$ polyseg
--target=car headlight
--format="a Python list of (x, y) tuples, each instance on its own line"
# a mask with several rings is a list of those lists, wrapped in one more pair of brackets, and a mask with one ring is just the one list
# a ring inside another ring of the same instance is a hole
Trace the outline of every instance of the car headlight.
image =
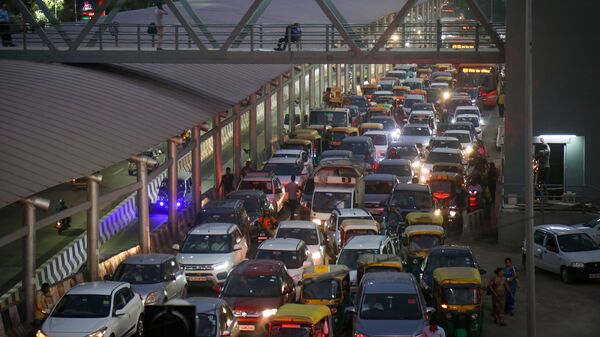
[[(92, 333), (85, 336), (86, 337), (103, 337), (105, 334), (107, 330), (107, 327), (103, 327), (103, 328), (96, 331)], [(40, 335), (36, 334), (36, 337), (40, 337)], [(47, 335), (42, 335), (45, 336)], [(40, 332), (39, 330), (38, 332)]]
[(271, 317), (277, 313), (277, 309), (275, 308), (271, 309), (267, 309), (262, 311), (262, 316), (265, 318)]
[(468, 154), (469, 154), (473, 151), (473, 147), (471, 146), (467, 146), (465, 149), (465, 153)]
[(144, 302), (145, 305), (151, 305), (157, 303), (157, 302), (159, 298), (159, 293), (157, 292), (152, 292), (148, 294)]
[(229, 261), (225, 261), (220, 263), (214, 264), (212, 265), (212, 269), (217, 270), (227, 269), (229, 266)]
[(446, 100), (450, 98), (450, 93), (446, 91), (446, 92), (443, 93), (442, 96), (444, 100)]
[(319, 219), (313, 219), (312, 222), (318, 225), (321, 225), (321, 220)]
[(434, 215), (439, 216), (441, 215), (441, 210), (439, 209), (435, 209), (434, 211)]
[(482, 118), (479, 122), (480, 125), (483, 126), (485, 125), (485, 122)]
[(581, 262), (573, 262), (571, 265), (572, 267), (577, 268), (583, 268), (585, 267), (585, 263)]
[(415, 161), (411, 163), (411, 167), (414, 169), (418, 169), (420, 167), (420, 163), (419, 161)]
[(471, 316), (472, 319), (475, 320), (479, 318), (479, 314), (477, 313), (473, 313)]
[(50, 337), (44, 333), (40, 330), (37, 330), (36, 335), (36, 337)]
[(312, 253), (311, 256), (313, 260), (317, 260), (321, 258), (321, 253), (320, 251), (316, 251)]
[(471, 99), (471, 103), (476, 103), (476, 99)]
[(451, 210), (452, 211), (449, 211), (450, 218), (451, 217), (455, 217), (456, 215), (456, 211)]
[(451, 123), (455, 123), (456, 121), (455, 117), (454, 119), (453, 117), (451, 120)]

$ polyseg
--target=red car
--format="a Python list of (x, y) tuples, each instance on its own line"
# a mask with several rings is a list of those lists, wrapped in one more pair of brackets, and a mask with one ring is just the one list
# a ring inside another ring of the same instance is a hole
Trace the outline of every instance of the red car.
[(281, 261), (273, 260), (259, 260), (245, 260), (233, 270), (228, 277), (219, 296), (228, 303), (238, 321), (240, 331), (248, 333), (263, 333), (270, 316), (274, 315), (279, 307), (287, 303), (295, 302), (296, 294), (293, 281), (288, 274), (285, 266)]

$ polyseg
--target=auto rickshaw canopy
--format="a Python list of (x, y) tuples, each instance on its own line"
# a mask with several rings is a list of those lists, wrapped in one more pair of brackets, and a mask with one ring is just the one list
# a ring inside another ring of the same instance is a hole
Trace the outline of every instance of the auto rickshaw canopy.
[(381, 225), (376, 220), (370, 219), (349, 219), (343, 220), (340, 226), (340, 230), (353, 229), (374, 229), (378, 232), (382, 231), (381, 230)]
[(292, 138), (285, 140), (284, 144), (295, 145), (299, 145), (306, 146), (310, 147), (312, 143), (311, 141), (307, 139), (295, 138)]
[(350, 135), (354, 134), (358, 135), (359, 130), (355, 127), (335, 127), (330, 130), (330, 133), (342, 133)]
[(361, 134), (362, 134), (367, 131), (372, 130), (383, 130), (384, 127), (382, 123), (363, 123), (359, 125), (359, 130)]
[(284, 323), (296, 323), (314, 325), (331, 315), (330, 308), (324, 305), (306, 304), (285, 304), (279, 308), (276, 314), (272, 317), (271, 322)]
[(294, 131), (290, 133), (290, 137), (292, 138), (296, 138), (300, 135), (310, 134), (320, 136), (319, 132), (317, 130), (313, 129), (295, 129)]
[(302, 274), (303, 281), (308, 280), (315, 281), (331, 279), (338, 279), (343, 280), (349, 272), (349, 268), (344, 265), (329, 265), (311, 266), (305, 269), (303, 275)]
[(413, 212), (406, 215), (406, 221), (410, 226), (418, 224), (430, 224), (442, 226), (444, 222), (443, 216), (439, 215), (436, 215), (432, 213), (420, 212)]
[(481, 284), (481, 277), (479, 272), (476, 268), (466, 267), (442, 267), (435, 269), (433, 275), (434, 279), (437, 283), (441, 285), (458, 284)]
[(357, 262), (357, 280), (359, 283), (363, 276), (368, 270), (372, 268), (383, 269), (391, 271), (403, 272), (403, 267), (402, 260), (399, 256), (392, 254), (363, 254), (358, 257)]
[(441, 237), (445, 237), (445, 230), (442, 226), (434, 225), (411, 225), (405, 228), (403, 235), (409, 238), (415, 235), (437, 235)]

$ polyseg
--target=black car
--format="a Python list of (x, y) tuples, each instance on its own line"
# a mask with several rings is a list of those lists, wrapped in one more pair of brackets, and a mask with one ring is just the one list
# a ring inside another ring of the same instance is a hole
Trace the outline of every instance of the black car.
[(404, 159), (385, 159), (380, 162), (375, 171), (375, 173), (380, 174), (391, 174), (396, 176), (400, 183), (408, 183), (413, 182), (413, 178), (416, 176), (411, 166), (411, 161)]
[(383, 222), (386, 228), (396, 228), (399, 232), (402, 232), (406, 225), (406, 214), (414, 212), (434, 212), (434, 203), (430, 189), (428, 185), (416, 184), (399, 184), (391, 194), (384, 209)]
[(259, 218), (266, 212), (273, 212), (272, 205), (268, 200), (265, 193), (263, 191), (255, 190), (239, 190), (234, 192), (229, 193), (226, 197), (226, 199), (233, 200), (239, 200), (243, 201), (245, 209), (252, 222)]
[(368, 100), (363, 96), (353, 95), (355, 96), (347, 96), (346, 99), (350, 100), (350, 105), (357, 106), (359, 110), (360, 113), (363, 114), (367, 112), (369, 107), (370, 107)]
[(423, 156), (422, 156), (420, 151), (416, 144), (412, 142), (392, 142), (388, 147), (386, 155), (386, 159), (405, 159), (411, 161), (411, 163), (420, 162)]
[(228, 200), (220, 200), (222, 201), (213, 200), (209, 201), (198, 213), (194, 222), (195, 226), (207, 223), (212, 223), (216, 222), (225, 223), (232, 223), (237, 225), (247, 238), (249, 240), (250, 229), (255, 226), (255, 222), (251, 222), (242, 200), (237, 200), (232, 199)]

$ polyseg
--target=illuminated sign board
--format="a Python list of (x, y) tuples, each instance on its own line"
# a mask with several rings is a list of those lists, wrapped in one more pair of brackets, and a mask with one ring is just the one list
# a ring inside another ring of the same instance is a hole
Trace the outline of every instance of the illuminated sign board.
[(453, 49), (473, 49), (475, 48), (474, 45), (470, 44), (452, 44), (451, 47)]
[(490, 69), (476, 68), (463, 68), (462, 71), (464, 73), (490, 73)]

